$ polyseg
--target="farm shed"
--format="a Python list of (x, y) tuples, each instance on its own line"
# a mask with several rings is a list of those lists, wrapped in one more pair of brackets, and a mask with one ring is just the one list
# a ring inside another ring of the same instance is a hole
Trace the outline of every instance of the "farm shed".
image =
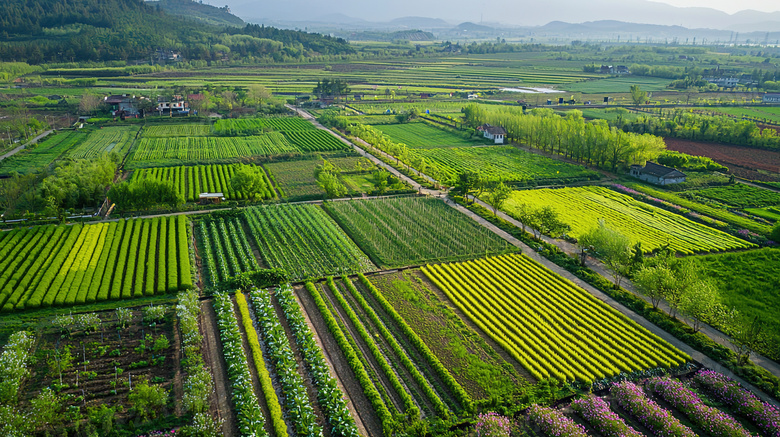
[(666, 185), (685, 182), (686, 178), (685, 174), (673, 168), (668, 167), (648, 161), (644, 167), (637, 165), (632, 165), (630, 169), (630, 175), (643, 181), (658, 185)]
[(483, 132), (484, 137), (493, 140), (495, 144), (504, 144), (504, 139), (507, 133), (505, 129), (501, 127), (497, 126), (493, 126), (489, 124), (484, 125), (480, 126), (476, 129)]
[(213, 203), (217, 204), (221, 203), (221, 201), (225, 200), (224, 194), (220, 192), (215, 193), (200, 193), (199, 198), (201, 204), (206, 204)]

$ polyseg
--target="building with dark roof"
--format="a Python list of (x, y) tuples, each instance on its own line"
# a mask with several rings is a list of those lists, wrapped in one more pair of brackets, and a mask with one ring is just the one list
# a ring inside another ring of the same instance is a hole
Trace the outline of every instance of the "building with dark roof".
[(673, 168), (664, 166), (659, 164), (648, 161), (644, 167), (637, 165), (632, 165), (630, 169), (630, 175), (638, 179), (657, 185), (666, 185), (685, 182), (686, 178), (685, 174)]
[(497, 126), (493, 126), (489, 124), (487, 124), (477, 127), (477, 130), (482, 131), (484, 137), (493, 140), (495, 144), (504, 144), (504, 139), (507, 134), (506, 130), (504, 128)]

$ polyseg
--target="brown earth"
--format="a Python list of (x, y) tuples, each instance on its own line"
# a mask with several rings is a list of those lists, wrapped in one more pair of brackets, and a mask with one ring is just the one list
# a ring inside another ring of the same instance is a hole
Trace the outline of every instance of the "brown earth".
[(199, 329), (203, 337), (202, 351), (205, 363), (211, 370), (215, 389), (211, 401), (210, 415), (224, 421), (222, 427), (223, 435), (227, 437), (239, 436), (238, 430), (230, 397), (230, 387), (228, 387), (228, 378), (221, 343), (217, 336), (219, 332), (214, 309), (210, 300), (201, 302), (200, 324)]
[(709, 157), (719, 163), (728, 167), (733, 174), (748, 179), (766, 181), (780, 181), (780, 152), (767, 150), (719, 144), (669, 138), (664, 139), (668, 149), (692, 155)]

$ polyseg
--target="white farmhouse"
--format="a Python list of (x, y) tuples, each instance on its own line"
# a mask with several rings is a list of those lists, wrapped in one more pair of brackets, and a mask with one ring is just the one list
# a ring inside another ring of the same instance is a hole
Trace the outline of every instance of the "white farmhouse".
[(477, 127), (477, 130), (483, 131), (483, 137), (493, 140), (495, 144), (503, 144), (507, 133), (505, 129), (501, 127), (497, 126), (493, 126), (489, 124), (487, 124)]
[(686, 178), (685, 174), (673, 168), (668, 167), (648, 161), (644, 167), (637, 165), (632, 165), (630, 169), (630, 175), (638, 179), (657, 185), (666, 185), (685, 182)]

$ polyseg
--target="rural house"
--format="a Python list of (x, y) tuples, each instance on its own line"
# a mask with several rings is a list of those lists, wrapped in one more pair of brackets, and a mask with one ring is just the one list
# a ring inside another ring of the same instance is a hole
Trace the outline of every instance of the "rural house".
[(497, 126), (493, 126), (489, 124), (487, 124), (477, 127), (477, 130), (482, 131), (484, 137), (493, 140), (495, 144), (503, 144), (506, 135), (506, 131), (504, 128)]
[(158, 95), (156, 111), (160, 113), (160, 115), (167, 114), (171, 115), (178, 114), (189, 114), (189, 106), (188, 102), (184, 100), (182, 96), (178, 95), (175, 95), (171, 98)]
[(112, 95), (104, 98), (104, 103), (110, 106), (112, 115), (114, 116), (127, 117), (136, 117), (140, 114), (139, 105), (139, 99), (134, 96), (122, 95)]
[(685, 174), (673, 168), (668, 167), (648, 161), (644, 167), (637, 165), (632, 165), (630, 169), (630, 175), (643, 181), (658, 185), (666, 185), (685, 182), (686, 178)]
[(762, 99), (763, 103), (780, 103), (780, 94), (778, 93), (767, 93), (765, 94), (764, 94)]

